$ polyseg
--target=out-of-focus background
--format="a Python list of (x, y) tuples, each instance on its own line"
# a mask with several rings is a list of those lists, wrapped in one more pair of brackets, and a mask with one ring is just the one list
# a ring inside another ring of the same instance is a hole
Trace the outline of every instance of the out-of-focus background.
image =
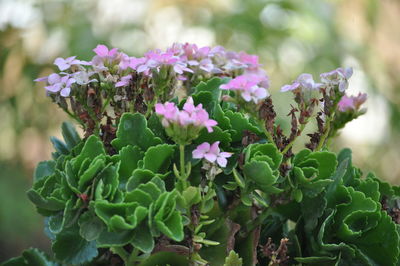
[(350, 83), (349, 93), (367, 92), (369, 96), (366, 115), (350, 123), (335, 143), (335, 151), (347, 146), (353, 149), (355, 163), (365, 171), (372, 171), (390, 182), (400, 184), (400, 27), (400, 2), (396, 0), (358, 0), (346, 1), (310, 0), (306, 1), (262, 0), (84, 0), (0, 0), (0, 262), (19, 253), (23, 249), (33, 245), (49, 251), (49, 243), (43, 232), (43, 221), (27, 198), (25, 192), (30, 187), (32, 172), (39, 161), (49, 159), (51, 155), (50, 136), (58, 136), (60, 123), (67, 118), (46, 96), (42, 84), (34, 84), (33, 79), (50, 73), (55, 69), (52, 63), (56, 57), (76, 55), (81, 59), (90, 60), (93, 55), (92, 49), (99, 43), (116, 47), (133, 56), (140, 56), (150, 48), (164, 48), (175, 42), (193, 42), (199, 45), (224, 45), (229, 49), (257, 54), (272, 79), (271, 94), (279, 107), (277, 111), (283, 122), (288, 111), (289, 95), (279, 93), (279, 87), (290, 82), (303, 72), (317, 75), (340, 66), (352, 66), (356, 72)]

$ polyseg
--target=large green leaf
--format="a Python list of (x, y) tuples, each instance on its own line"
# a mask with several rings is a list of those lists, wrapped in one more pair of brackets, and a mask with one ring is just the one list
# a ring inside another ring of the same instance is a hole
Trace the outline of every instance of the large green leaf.
[(64, 263), (69, 264), (77, 265), (89, 262), (98, 255), (98, 251), (96, 246), (96, 242), (94, 241), (89, 242), (80, 236), (78, 227), (69, 228), (69, 229), (58, 234), (52, 246), (52, 249), (55, 254), (56, 258)]
[(126, 113), (122, 115), (118, 128), (116, 135), (118, 137), (112, 141), (112, 145), (119, 150), (128, 145), (138, 146), (144, 151), (148, 149), (149, 147), (161, 144), (161, 139), (155, 136), (153, 132), (147, 127), (147, 123), (146, 119), (142, 114), (136, 113), (134, 114)]
[(143, 153), (138, 146), (133, 146), (129, 145), (124, 147), (120, 150), (118, 155), (114, 155), (111, 160), (115, 163), (120, 162), (119, 173), (119, 181), (121, 184), (125, 184), (132, 175), (133, 171), (138, 167), (138, 162), (143, 159)]
[(144, 168), (149, 170), (155, 173), (164, 173), (166, 172), (170, 165), (175, 148), (175, 145), (161, 144), (153, 147), (151, 147), (145, 152), (144, 159)]

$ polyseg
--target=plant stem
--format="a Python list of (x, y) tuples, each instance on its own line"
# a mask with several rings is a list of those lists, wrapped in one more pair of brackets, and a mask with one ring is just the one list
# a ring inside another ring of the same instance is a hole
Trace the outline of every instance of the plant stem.
[(305, 129), (306, 125), (307, 124), (301, 124), (299, 131), (299, 134), (291, 141), (287, 144), (282, 152), (281, 152), (283, 155), (287, 153), (290, 148), (292, 147), (296, 140), (298, 136), (300, 136), (304, 129)]
[(116, 247), (112, 247), (110, 248), (112, 252), (120, 257), (124, 261), (124, 265), (131, 265), (127, 263), (129, 263), (129, 256), (128, 254), (123, 247), (119, 246), (119, 248), (117, 245)]
[(267, 138), (269, 142), (275, 145), (275, 143), (273, 138), (269, 131), (267, 130), (265, 126), (265, 122), (263, 120), (259, 120), (259, 125), (261, 128), (263, 132)]
[(262, 224), (267, 217), (272, 213), (272, 208), (269, 207), (268, 209), (263, 212), (253, 220), (250, 221), (241, 232), (240, 235), (244, 237), (245, 236), (252, 231), (258, 226)]
[(332, 112), (332, 115), (327, 118), (325, 123), (326, 125), (326, 127), (324, 133), (321, 138), (319, 142), (317, 148), (316, 146), (316, 151), (321, 150), (326, 140), (329, 135), (331, 127), (330, 127), (335, 115), (335, 112)]
[(187, 184), (186, 179), (187, 178), (185, 168), (185, 155), (184, 153), (185, 145), (181, 144), (179, 145), (180, 153), (180, 181), (181, 179), (183, 189), (185, 189), (187, 188)]

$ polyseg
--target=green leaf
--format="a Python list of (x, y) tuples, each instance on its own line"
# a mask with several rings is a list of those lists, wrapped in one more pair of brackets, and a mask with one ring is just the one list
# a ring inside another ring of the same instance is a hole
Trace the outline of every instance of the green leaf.
[(270, 168), (269, 164), (265, 162), (253, 161), (246, 164), (245, 165), (243, 170), (244, 174), (248, 179), (252, 180), (259, 186), (261, 190), (266, 191), (276, 182), (277, 178), (277, 177), (273, 175), (272, 169)]
[(145, 169), (137, 169), (133, 171), (132, 177), (130, 177), (126, 185), (126, 189), (127, 191), (131, 191), (138, 187), (140, 184), (145, 183), (146, 183), (156, 176), (156, 174), (149, 170)]
[(96, 136), (95, 135), (91, 135), (86, 141), (79, 155), (71, 160), (71, 161), (73, 168), (74, 173), (78, 173), (79, 170), (84, 160), (88, 158), (88, 159), (92, 160), (96, 158), (97, 156), (102, 155), (106, 155), (103, 144), (100, 139)]
[(67, 122), (63, 122), (62, 125), (61, 130), (62, 128), (62, 134), (67, 146), (68, 150), (70, 150), (80, 143), (81, 140), (78, 134), (75, 129), (75, 128), (72, 124)]
[(189, 207), (195, 204), (198, 204), (201, 200), (201, 195), (200, 191), (198, 187), (189, 186), (187, 189), (182, 192), (182, 195), (185, 200), (187, 207)]
[(225, 117), (229, 118), (232, 128), (234, 131), (231, 135), (233, 143), (234, 142), (241, 141), (243, 136), (243, 132), (246, 130), (250, 131), (256, 134), (261, 134), (261, 132), (258, 128), (251, 124), (249, 120), (245, 118), (243, 114), (237, 112), (233, 112), (229, 110), (225, 112)]
[(60, 155), (68, 155), (69, 153), (68, 146), (67, 148), (66, 144), (57, 138), (55, 137), (50, 137), (50, 140), (53, 145), (53, 146), (58, 154), (59, 155), (55, 157), (57, 158)]
[(118, 155), (116, 155), (112, 156), (111, 160), (115, 163), (116, 163), (120, 162), (119, 173), (119, 182), (123, 184), (126, 184), (128, 180), (132, 175), (133, 171), (138, 168), (138, 162), (143, 159), (143, 153), (138, 146), (133, 146), (129, 145), (124, 147), (120, 150)]
[(230, 119), (226, 117), (224, 112), (219, 104), (217, 104), (215, 108), (214, 116), (213, 117), (218, 123), (218, 125), (221, 129), (226, 130), (232, 130), (232, 126), (230, 122)]
[(243, 178), (239, 172), (235, 169), (233, 169), (233, 175), (236, 182), (239, 187), (244, 188), (245, 188), (245, 182)]
[(251, 158), (258, 155), (265, 155), (272, 159), (273, 164), (269, 166), (274, 170), (278, 169), (282, 161), (283, 156), (278, 150), (274, 144), (267, 143), (265, 144), (252, 144), (249, 146), (250, 152), (249, 156), (251, 160)]
[(41, 161), (43, 162), (39, 162), (35, 169), (33, 179), (34, 177), (34, 182), (36, 182), (41, 179), (43, 178), (51, 175), (54, 174), (56, 163), (55, 161)]
[(158, 252), (151, 255), (143, 261), (140, 265), (141, 266), (169, 265), (174, 266), (185, 266), (189, 265), (189, 261), (187, 257), (187, 256), (178, 254), (173, 252), (167, 252), (161, 251), (163, 252)]
[(111, 143), (117, 150), (121, 150), (124, 147), (128, 145), (139, 146), (143, 150), (147, 150), (149, 147), (161, 144), (161, 139), (155, 136), (153, 132), (147, 127), (147, 123), (146, 119), (143, 115), (138, 113), (132, 114), (128, 113), (124, 113), (121, 118), (116, 135), (118, 136)]
[(118, 232), (111, 232), (104, 230), (99, 236), (97, 240), (97, 246), (99, 247), (103, 247), (107, 248), (115, 246), (123, 246), (128, 244), (133, 240), (135, 232), (131, 230), (127, 230)]
[(227, 257), (226, 256), (225, 262), (223, 266), (241, 266), (243, 265), (243, 261), (242, 260), (237, 253), (235, 253), (232, 249)]
[(157, 114), (155, 113), (153, 113), (148, 120), (147, 125), (150, 130), (154, 133), (156, 137), (159, 137), (162, 141), (163, 142), (167, 142), (167, 135), (166, 135), (164, 127), (163, 127), (159, 118)]
[(155, 173), (159, 172), (160, 173), (164, 173), (169, 168), (175, 148), (175, 145), (161, 144), (153, 147), (151, 147), (145, 152), (144, 159), (144, 168), (150, 170)]
[(219, 87), (223, 84), (227, 83), (229, 80), (229, 78), (223, 78), (223, 79), (216, 77), (210, 79), (206, 82), (201, 82), (196, 86), (194, 94), (197, 94), (201, 92), (207, 92), (211, 93), (212, 97), (212, 100), (216, 103), (218, 103), (221, 95), (221, 91)]
[(193, 101), (195, 105), (202, 104), (203, 107), (212, 118), (214, 111), (217, 102), (213, 100), (213, 96), (211, 92), (203, 91), (202, 91), (195, 94), (192, 94)]
[(312, 158), (317, 160), (319, 165), (318, 167), (319, 173), (318, 179), (326, 179), (331, 177), (335, 170), (337, 166), (337, 162), (336, 155), (333, 153), (325, 151), (321, 151), (323, 152), (314, 152), (308, 156), (308, 158)]
[(94, 159), (88, 167), (86, 171), (79, 177), (78, 183), (78, 187), (79, 191), (83, 192), (86, 184), (93, 179), (98, 172), (105, 167), (105, 162), (104, 155), (99, 155)]
[(80, 234), (85, 240), (90, 241), (96, 240), (99, 236), (101, 232), (105, 229), (105, 226), (101, 220), (92, 213), (89, 210), (79, 217), (79, 225), (80, 229), (79, 232)]
[(74, 227), (62, 232), (56, 236), (56, 239), (52, 245), (52, 249), (57, 259), (67, 264), (82, 264), (90, 261), (98, 255), (98, 252), (95, 241), (88, 242), (83, 238), (79, 235), (79, 231), (77, 227)]
[(183, 232), (183, 228), (182, 217), (180, 212), (175, 210), (177, 193), (175, 190), (171, 192), (164, 192), (158, 199), (155, 204), (155, 211), (154, 222), (157, 227), (162, 233), (175, 241), (182, 241), (184, 236)]
[(54, 266), (58, 265), (57, 263), (50, 261), (46, 255), (41, 251), (38, 251), (40, 250), (33, 248), (29, 248), (31, 249), (24, 250), (21, 256), (7, 260), (0, 265), (5, 266)]
[(230, 147), (229, 146), (231, 142), (232, 141), (231, 136), (228, 130), (223, 131), (222, 129), (217, 126), (213, 126), (213, 132), (209, 133), (205, 128), (201, 130), (200, 134), (196, 140), (193, 143), (200, 144), (204, 142), (213, 143), (217, 141), (220, 141), (220, 146), (226, 147)]
[(132, 241), (132, 245), (142, 251), (142, 252), (150, 254), (154, 248), (154, 240), (149, 228), (146, 222), (142, 222), (134, 231), (134, 235)]
[(318, 222), (318, 220), (323, 214), (327, 205), (327, 201), (325, 197), (325, 193), (321, 193), (316, 197), (311, 198), (309, 197), (303, 197), (303, 199), (301, 203), (302, 212), (305, 223), (305, 226), (306, 232), (310, 232), (317, 226)]

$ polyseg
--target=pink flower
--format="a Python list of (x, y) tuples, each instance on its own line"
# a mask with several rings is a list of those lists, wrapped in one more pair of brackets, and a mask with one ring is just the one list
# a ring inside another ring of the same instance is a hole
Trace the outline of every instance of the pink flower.
[(117, 47), (110, 50), (104, 45), (100, 45), (100, 44), (95, 48), (93, 50), (98, 56), (103, 58), (108, 57), (115, 57), (117, 55), (118, 51)]
[(129, 84), (132, 79), (132, 75), (131, 74), (121, 77), (120, 81), (115, 84), (115, 87), (123, 87), (129, 85)]
[(367, 94), (363, 93), (360, 93), (356, 96), (352, 96), (348, 97), (347, 95), (344, 95), (341, 99), (338, 104), (338, 110), (342, 112), (351, 111), (351, 110), (356, 111), (360, 108), (360, 107), (367, 99)]
[(239, 91), (243, 99), (247, 102), (253, 101), (256, 104), (270, 95), (266, 88), (259, 85), (268, 85), (268, 77), (265, 75), (259, 75), (250, 73), (248, 74), (244, 74), (237, 77), (231, 80), (226, 84), (221, 85), (219, 89), (228, 90), (232, 90)]
[(253, 86), (245, 90), (241, 93), (242, 98), (247, 102), (253, 101), (256, 104), (261, 100), (269, 96), (269, 94), (265, 88), (260, 87), (256, 85)]
[(281, 88), (281, 92), (292, 91), (298, 89), (298, 88), (305, 91), (316, 90), (317, 90), (323, 85), (315, 82), (311, 74), (306, 73), (302, 73), (298, 77), (292, 84), (286, 85)]
[(157, 103), (155, 106), (155, 110), (157, 114), (163, 117), (162, 121), (162, 125), (167, 128), (170, 124), (171, 123), (177, 122), (178, 118), (179, 112), (178, 108), (175, 105), (175, 103), (169, 102), (163, 103), (165, 104)]
[(209, 119), (209, 116), (206, 110), (204, 110), (201, 104), (195, 106), (192, 97), (188, 97), (188, 98), (183, 108), (183, 110), (179, 110), (173, 102), (167, 102), (163, 104), (159, 103), (155, 105), (155, 110), (158, 115), (162, 117), (162, 123), (164, 127), (168, 127), (172, 124), (176, 124), (182, 127), (185, 127), (189, 125), (192, 125), (198, 128), (207, 128), (208, 132), (213, 132), (212, 127), (217, 125), (217, 122), (215, 120)]
[(339, 90), (339, 91), (344, 92), (348, 87), (348, 81), (352, 75), (353, 73), (353, 69), (351, 68), (338, 68), (334, 70), (329, 72), (323, 73), (320, 76), (323, 83), (329, 86), (338, 86)]
[(77, 56), (73, 56), (65, 59), (64, 59), (60, 57), (55, 59), (54, 64), (55, 65), (59, 68), (60, 71), (63, 71), (68, 69), (73, 65), (89, 65), (92, 63), (75, 59), (76, 57)]
[(196, 159), (203, 159), (203, 158), (212, 163), (218, 162), (216, 163), (221, 167), (226, 167), (227, 163), (227, 158), (231, 157), (232, 153), (225, 152), (221, 152), (219, 147), (218, 147), (220, 142), (216, 141), (211, 146), (209, 143), (205, 142), (199, 145), (192, 153), (192, 157)]
[(47, 80), (48, 86), (45, 86), (45, 89), (50, 92), (55, 93), (60, 92), (60, 95), (64, 97), (68, 97), (70, 95), (71, 89), (71, 85), (77, 81), (73, 78), (70, 78), (70, 76), (65, 76), (61, 77), (60, 75), (54, 73), (50, 75), (49, 75)]

